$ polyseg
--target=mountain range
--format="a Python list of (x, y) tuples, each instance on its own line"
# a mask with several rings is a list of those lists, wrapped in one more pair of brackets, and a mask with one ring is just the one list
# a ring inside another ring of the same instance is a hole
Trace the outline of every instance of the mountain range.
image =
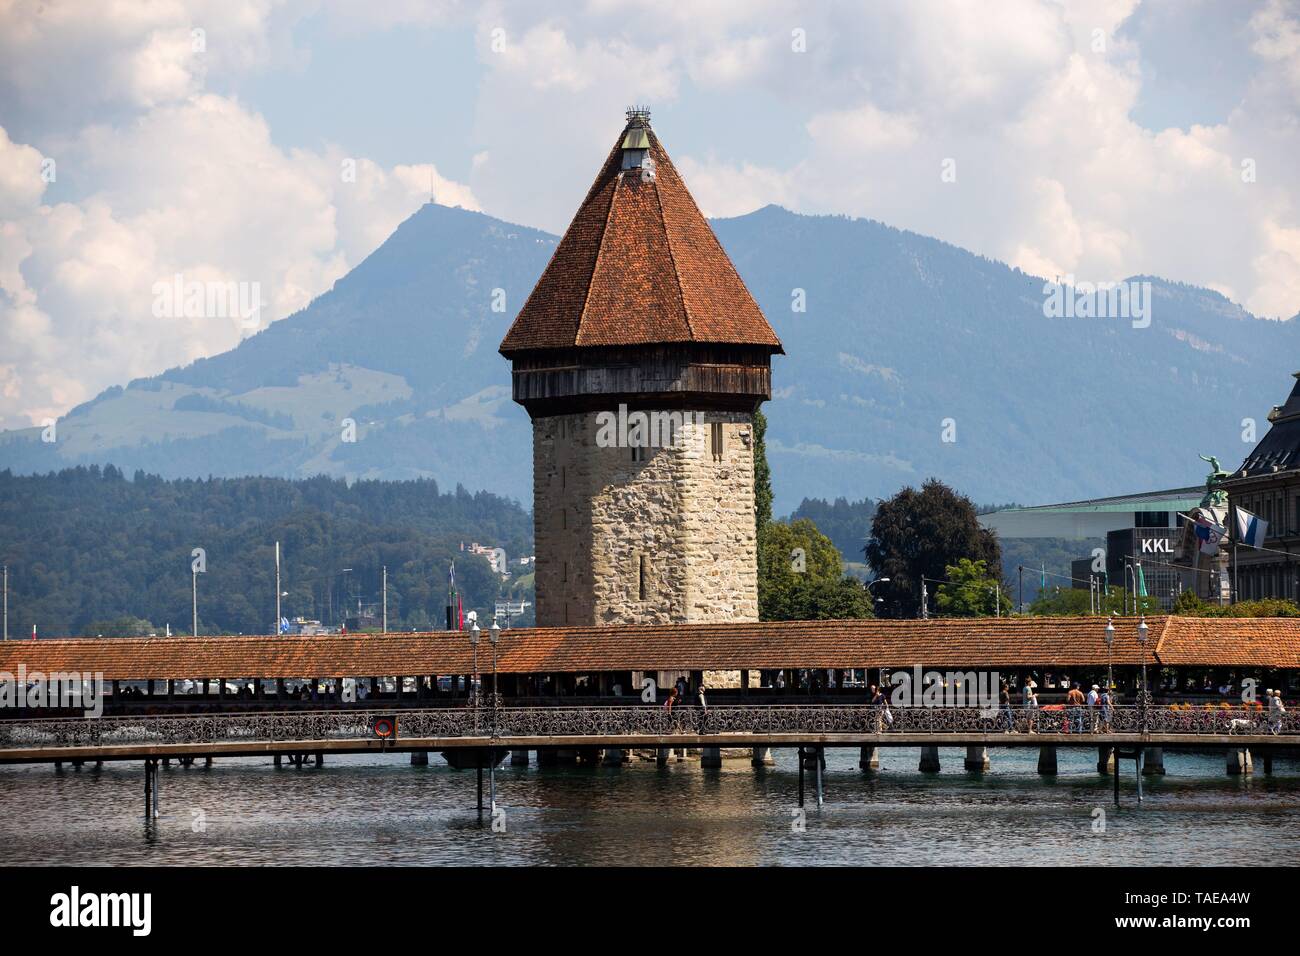
[[(1150, 325), (1123, 318), (1047, 317), (1050, 286), (1041, 278), (935, 239), (859, 218), (802, 215), (769, 206), (711, 225), (786, 348), (774, 361), (767, 441), (778, 514), (790, 512), (803, 497), (874, 499), (935, 475), (976, 500), (1047, 502), (1196, 484), (1205, 472), (1198, 453), (1214, 453), (1231, 469), (1253, 446), (1245, 418), (1262, 438), (1269, 408), (1289, 391), (1300, 322), (1259, 319), (1215, 291), (1146, 276), (1128, 280), (1150, 283)], [(531, 452), (527, 414), (510, 400), (509, 368), (496, 349), (555, 248), (557, 236), (471, 211), (428, 203), (411, 216), (375, 251), (311, 304), (222, 354), (107, 390), (59, 420), (55, 443), (42, 442), (39, 427), (0, 433), (0, 467), (27, 474), (94, 462), (171, 477), (262, 475), (289, 477), (434, 478), (446, 489), (460, 484), (531, 502)]]

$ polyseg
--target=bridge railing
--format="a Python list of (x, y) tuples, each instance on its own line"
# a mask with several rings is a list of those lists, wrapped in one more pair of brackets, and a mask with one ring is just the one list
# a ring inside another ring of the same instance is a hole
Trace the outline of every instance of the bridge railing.
[[(762, 705), (678, 706), (669, 711), (657, 705), (584, 707), (500, 707), (494, 715), (488, 706), (399, 711), (396, 738), (533, 737), (631, 737), (709, 734), (781, 734), (966, 733), (970, 734), (1081, 733), (1155, 734), (1300, 736), (1300, 715), (1291, 712), (1278, 718), (1259, 708), (1170, 706), (1054, 709), (947, 707), (881, 707), (866, 705)], [(351, 740), (376, 737), (375, 723), (383, 713), (347, 711), (76, 718), (0, 721), (0, 749)]]

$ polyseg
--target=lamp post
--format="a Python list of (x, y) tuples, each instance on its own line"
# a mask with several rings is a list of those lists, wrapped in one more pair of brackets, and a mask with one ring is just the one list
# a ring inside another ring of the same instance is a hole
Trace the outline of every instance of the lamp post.
[(1142, 676), (1141, 705), (1142, 730), (1143, 734), (1147, 733), (1147, 724), (1148, 704), (1150, 696), (1147, 684), (1145, 653), (1146, 644), (1149, 630), (1143, 614), (1138, 627), (1138, 641), (1141, 648), (1142, 658), (1141, 672)]
[(875, 585), (890, 582), (891, 578), (887, 576), (883, 577), (879, 577), (867, 583), (866, 587), (869, 597), (873, 598), (872, 605), (873, 615), (874, 613), (874, 605), (878, 603), (883, 603), (883, 598), (876, 597), (872, 589)]
[(1112, 654), (1115, 637), (1115, 629), (1113, 623), (1113, 612), (1111, 612), (1105, 631), (1105, 641), (1107, 649), (1108, 664), (1107, 683), (1108, 692), (1113, 686), (1113, 669)]
[[(492, 691), (491, 738), (495, 744), (498, 724), (497, 714), (499, 702), (497, 664), (497, 647), (500, 637), (501, 629), (494, 616), (493, 621), (489, 629), (489, 636), (493, 654), (493, 680)], [(488, 757), (489, 771), (490, 808), (494, 818), (496, 809), (495, 798), (495, 765), (496, 761), (494, 749), (490, 748)]]
[(472, 689), (474, 716), (474, 729), (476, 736), (479, 728), (479, 673), (477, 652), (480, 636), (480, 629), (476, 620), (471, 627), (469, 639), (473, 652), (473, 672), (472, 679), (473, 685)]
[(492, 648), (493, 660), (492, 709), (491, 725), (492, 735), (495, 739), (497, 731), (497, 722), (499, 701), (500, 697), (498, 689), (498, 663), (497, 648), (501, 633), (501, 629), (495, 617), (489, 629), (489, 637)]

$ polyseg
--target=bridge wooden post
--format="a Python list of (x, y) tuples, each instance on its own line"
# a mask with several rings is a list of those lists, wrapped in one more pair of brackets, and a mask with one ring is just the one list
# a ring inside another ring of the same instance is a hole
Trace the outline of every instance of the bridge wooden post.
[(429, 762), (429, 756), (428, 751), (421, 751), (417, 750), (410, 753), (410, 764), (413, 766), (427, 766)]
[(1147, 748), (1145, 751), (1143, 773), (1149, 775), (1163, 775), (1166, 773), (1163, 761), (1163, 748)]
[(1263, 765), (1263, 771), (1267, 776), (1272, 774), (1272, 749), (1263, 749), (1262, 753)]
[(145, 760), (145, 815), (147, 820), (156, 820), (159, 815), (159, 761), (155, 758)]
[(655, 756), (656, 765), (661, 767), (667, 765), (669, 759), (670, 749), (661, 747), (656, 749), (656, 758)]
[(1041, 775), (1048, 776), (1056, 776), (1058, 772), (1057, 747), (1053, 745), (1041, 745), (1040, 749), (1037, 768), (1037, 772)]
[(859, 769), (865, 772), (877, 772), (879, 769), (879, 755), (877, 746), (862, 746), (860, 748)]
[(805, 785), (805, 769), (804, 748), (800, 746), (797, 752), (798, 774), (798, 805), (801, 809), (804, 805)]
[(990, 767), (989, 751), (987, 746), (979, 745), (968, 745), (964, 763), (964, 767), (967, 771), (980, 773), (988, 771)]
[(1097, 772), (1101, 774), (1118, 773), (1118, 767), (1116, 759), (1115, 747), (1103, 746), (1098, 748), (1098, 753)]
[(774, 766), (775, 761), (770, 747), (751, 747), (751, 766), (756, 767)]
[(816, 791), (817, 805), (819, 809), (823, 806), (823, 771), (825, 762), (824, 753), (824, 748), (818, 745), (815, 749)]
[(282, 769), (282, 756), (279, 754), (275, 754), (273, 757), (273, 764), (274, 768), (278, 769)]
[(511, 749), (510, 766), (521, 766), (525, 767), (529, 766), (529, 751), (526, 749)]
[(1226, 768), (1228, 775), (1247, 775), (1253, 773), (1252, 755), (1248, 748), (1235, 748), (1227, 750), (1227, 764)]
[(919, 772), (940, 772), (940, 760), (937, 746), (922, 746), (921, 751), (919, 765)]
[(701, 750), (701, 768), (720, 768), (722, 765), (721, 748), (717, 747), (703, 747)]

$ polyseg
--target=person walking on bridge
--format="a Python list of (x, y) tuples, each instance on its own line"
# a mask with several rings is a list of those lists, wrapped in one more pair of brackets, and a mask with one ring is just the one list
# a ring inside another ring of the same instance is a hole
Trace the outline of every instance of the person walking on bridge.
[(1090, 731), (1095, 734), (1098, 729), (1098, 711), (1100, 703), (1100, 690), (1099, 685), (1093, 684), (1086, 698), (1088, 711)]
[(700, 709), (699, 726), (698, 733), (703, 736), (707, 731), (708, 709), (705, 693), (706, 689), (702, 680), (698, 690), (698, 698)]
[(1067, 694), (1066, 703), (1068, 708), (1070, 732), (1082, 734), (1084, 725), (1084, 709), (1085, 699), (1078, 683), (1074, 682)]
[(1006, 724), (1006, 733), (1015, 733), (1015, 718), (1011, 703), (1011, 694), (1009, 686), (1005, 681), (1000, 686), (999, 700), (1002, 716)]
[(1274, 689), (1269, 692), (1269, 728), (1272, 734), (1276, 735), (1280, 734), (1284, 717), (1286, 712), (1280, 689)]

